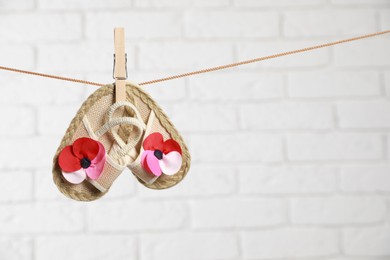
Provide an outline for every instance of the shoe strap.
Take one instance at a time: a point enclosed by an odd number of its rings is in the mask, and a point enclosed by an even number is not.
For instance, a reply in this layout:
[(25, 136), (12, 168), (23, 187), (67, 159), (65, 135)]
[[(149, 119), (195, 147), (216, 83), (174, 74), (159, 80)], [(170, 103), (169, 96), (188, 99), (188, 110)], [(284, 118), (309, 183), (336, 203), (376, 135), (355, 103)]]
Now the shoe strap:
[[(121, 149), (117, 151), (123, 156), (129, 153), (138, 143), (141, 139), (146, 128), (146, 126), (142, 119), (142, 118), (137, 108), (131, 103), (127, 101), (122, 101), (114, 103), (109, 109), (107, 116), (108, 118), (106, 123), (99, 129), (95, 133), (96, 137), (98, 138), (105, 134), (106, 132), (110, 131), (114, 139)], [(137, 129), (137, 135), (128, 139), (127, 142), (122, 139), (114, 128), (114, 127), (120, 125), (124, 125), (122, 124), (135, 126)], [(113, 118), (115, 111), (122, 107), (127, 107), (134, 111), (136, 117), (123, 117)]]

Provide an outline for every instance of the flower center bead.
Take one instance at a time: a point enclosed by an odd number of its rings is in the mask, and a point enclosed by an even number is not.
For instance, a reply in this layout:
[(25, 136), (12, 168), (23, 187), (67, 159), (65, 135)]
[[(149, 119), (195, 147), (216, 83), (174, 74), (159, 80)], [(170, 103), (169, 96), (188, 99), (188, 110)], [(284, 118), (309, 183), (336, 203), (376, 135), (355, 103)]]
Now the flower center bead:
[(162, 151), (158, 150), (156, 150), (154, 151), (154, 155), (157, 159), (161, 160), (163, 158), (163, 154)]
[(87, 168), (91, 165), (91, 161), (87, 158), (84, 158), (80, 160), (80, 164), (82, 168), (86, 169)]

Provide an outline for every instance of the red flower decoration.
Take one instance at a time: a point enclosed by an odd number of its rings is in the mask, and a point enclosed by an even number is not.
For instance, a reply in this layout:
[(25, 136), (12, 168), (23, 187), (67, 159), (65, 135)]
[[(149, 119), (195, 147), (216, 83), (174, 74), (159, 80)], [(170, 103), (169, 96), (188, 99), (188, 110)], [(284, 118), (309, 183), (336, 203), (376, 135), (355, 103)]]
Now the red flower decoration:
[(155, 176), (159, 176), (163, 173), (169, 175), (173, 175), (179, 171), (182, 163), (182, 151), (180, 146), (175, 140), (171, 139), (164, 141), (163, 137), (161, 133), (156, 132), (151, 134), (144, 140), (143, 145), (144, 151), (141, 158), (141, 164), (144, 169), (148, 172), (154, 174)]
[(95, 180), (101, 175), (105, 162), (105, 150), (103, 145), (99, 142), (90, 138), (83, 137), (78, 139), (71, 145), (64, 148), (59, 155), (58, 160), (59, 165), (62, 170), (63, 175), (65, 179), (72, 183), (76, 184), (80, 183), (88, 177)]

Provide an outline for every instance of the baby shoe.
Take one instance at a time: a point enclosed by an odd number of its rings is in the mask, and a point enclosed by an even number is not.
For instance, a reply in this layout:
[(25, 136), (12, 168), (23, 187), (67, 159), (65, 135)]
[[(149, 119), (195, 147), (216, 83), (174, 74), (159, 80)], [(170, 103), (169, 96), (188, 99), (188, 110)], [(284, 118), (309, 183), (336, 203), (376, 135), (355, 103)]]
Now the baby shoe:
[(180, 135), (166, 115), (153, 99), (137, 85), (132, 83), (126, 83), (126, 101), (114, 102), (114, 85), (107, 85), (94, 92), (83, 104), (71, 122), (54, 157), (53, 164), (53, 179), (59, 190), (67, 196), (76, 200), (89, 201), (97, 199), (106, 194), (113, 183), (127, 166), (137, 178), (139, 182), (149, 188), (162, 189), (170, 187), (181, 181), (188, 172), (190, 164), (190, 157), (188, 149)]

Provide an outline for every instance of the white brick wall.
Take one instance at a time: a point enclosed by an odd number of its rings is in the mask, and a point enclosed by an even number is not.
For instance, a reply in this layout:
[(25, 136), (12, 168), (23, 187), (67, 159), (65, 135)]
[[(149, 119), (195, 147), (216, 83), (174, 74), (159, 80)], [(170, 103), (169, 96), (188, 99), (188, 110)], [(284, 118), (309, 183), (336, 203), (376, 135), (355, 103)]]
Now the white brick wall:
[(192, 226), (195, 228), (213, 228), (246, 227), (254, 227), (271, 226), (286, 223), (286, 206), (283, 200), (277, 199), (238, 199), (227, 197), (228, 198), (208, 200), (207, 201), (201, 200), (190, 202), (190, 206), (192, 217)]
[(59, 260), (79, 260), (81, 255), (85, 259), (96, 259), (97, 256), (103, 259), (111, 259), (116, 260), (127, 259), (131, 260), (136, 259), (136, 252), (137, 254), (136, 244), (134, 236), (122, 235), (112, 235), (108, 236), (104, 235), (72, 235), (68, 236), (58, 235), (54, 239), (50, 236), (41, 236), (37, 237), (35, 245), (35, 255), (37, 259), (49, 259), (54, 257)]
[[(389, 35), (249, 65), (238, 68), (155, 84), (145, 87), (161, 104), (189, 144), (193, 160), (191, 170), (183, 182), (171, 189), (159, 191), (149, 190), (138, 184), (127, 169), (105, 197), (92, 203), (78, 203), (65, 198), (52, 183), (51, 170), (52, 157), (70, 121), (84, 99), (97, 88), (1, 71), (0, 121), (0, 260), (102, 259), (111, 260), (250, 260), (390, 260), (390, 40)], [(113, 26), (125, 26), (130, 80), (140, 82), (170, 75), (294, 49), (361, 34), (390, 29), (390, 0), (67, 0), (0, 0), (0, 65), (34, 70), (107, 83), (112, 81)]]
[(260, 104), (254, 104), (242, 105), (240, 113), (243, 129), (253, 130), (272, 129), (331, 129), (333, 126), (332, 105), (328, 103), (290, 102), (281, 101), (283, 102)]
[(74, 40), (78, 40), (81, 38), (82, 30), (81, 25), (81, 15), (73, 13), (57, 14), (49, 13), (34, 12), (26, 14), (12, 13), (2, 14), (0, 17), (0, 37), (1, 41), (6, 43), (11, 42), (28, 43), (33, 45), (38, 42), (51, 42), (55, 41), (59, 42), (61, 41), (68, 42)]
[(371, 227), (367, 228), (348, 228), (343, 231), (343, 245), (345, 249), (345, 253), (349, 255), (356, 256), (388, 256), (390, 252), (388, 245), (390, 242), (390, 238), (389, 233), (390, 231), (388, 227)]
[(277, 12), (269, 12), (247, 11), (243, 12), (235, 11), (222, 11), (212, 12), (198, 11), (196, 12), (188, 12), (185, 18), (185, 35), (191, 38), (220, 38), (233, 37), (237, 38), (241, 37), (246, 38), (269, 38), (276, 37), (278, 34), (279, 21)]
[(239, 181), (240, 192), (244, 194), (258, 194), (285, 195), (294, 194), (298, 195), (311, 194), (326, 194), (334, 192), (337, 190), (338, 168), (333, 166), (296, 166), (279, 165), (275, 166), (243, 166), (238, 169), (240, 178)]
[(315, 37), (339, 35), (350, 35), (363, 34), (369, 31), (374, 31), (376, 28), (376, 14), (374, 10), (331, 10), (319, 10), (311, 11), (306, 10), (300, 11), (291, 11), (285, 12), (284, 21), (284, 30), (286, 36), (291, 37)]
[(383, 139), (380, 135), (370, 134), (350, 133), (330, 134), (324, 133), (326, 134), (292, 134), (287, 137), (287, 148), (288, 158), (292, 161), (327, 161), (360, 160), (375, 160), (383, 159)]
[(139, 255), (141, 259), (151, 260), (164, 259), (187, 259), (191, 260), (202, 259), (234, 259), (239, 256), (238, 240), (236, 235), (232, 232), (220, 231), (178, 231), (180, 232), (171, 231), (169, 232), (161, 233), (141, 234), (139, 242), (140, 241), (141, 246)]
[(299, 224), (323, 224), (338, 225), (336, 224), (352, 225), (358, 223), (377, 223), (383, 222), (386, 212), (386, 202), (383, 198), (360, 196), (353, 197), (347, 196), (334, 196), (336, 197), (318, 198), (314, 197), (308, 198), (292, 198), (290, 207), (291, 211), (291, 222)]
[(135, 11), (131, 12), (127, 11), (118, 11), (113, 16), (112, 12), (108, 12), (86, 13), (86, 36), (91, 39), (95, 39), (99, 40), (103, 39), (112, 40), (112, 34), (106, 34), (105, 31), (111, 31), (118, 24), (128, 25), (128, 30), (126, 34), (126, 39), (133, 39), (137, 40), (142, 39), (160, 39), (176, 37), (180, 36), (182, 29), (182, 25), (176, 21), (182, 19), (181, 13), (177, 12), (161, 12), (157, 11), (149, 12), (139, 12)]
[(270, 230), (256, 231), (246, 231), (242, 232), (242, 242), (244, 259), (282, 259), (301, 258), (327, 256), (331, 256), (339, 253), (337, 232), (335, 230), (327, 229), (315, 229), (301, 227), (303, 228), (278, 228)]
[(390, 118), (382, 111), (390, 111), (390, 102), (387, 100), (376, 100), (372, 101), (361, 101), (341, 102), (337, 104), (337, 108), (339, 121), (340, 128), (390, 128)]
[(335, 70), (321, 70), (287, 73), (288, 89), (289, 96), (296, 98), (312, 98), (355, 97), (381, 96), (381, 91), (380, 74), (375, 71), (359, 71), (359, 74), (352, 70), (352, 71), (339, 70), (333, 69)]
[(390, 180), (387, 179), (390, 177), (388, 173), (390, 165), (386, 164), (378, 164), (374, 165), (352, 166), (342, 167), (340, 182), (342, 190), (346, 191), (355, 192), (386, 192), (390, 190)]

